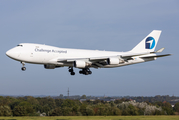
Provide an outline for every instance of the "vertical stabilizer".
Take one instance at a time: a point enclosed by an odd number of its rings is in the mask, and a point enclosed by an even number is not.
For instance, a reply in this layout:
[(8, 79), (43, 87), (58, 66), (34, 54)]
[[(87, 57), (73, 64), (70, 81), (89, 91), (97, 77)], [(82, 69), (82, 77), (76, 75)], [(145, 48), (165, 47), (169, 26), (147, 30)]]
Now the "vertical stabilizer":
[(130, 52), (138, 53), (141, 52), (154, 52), (155, 49), (159, 39), (161, 32), (160, 30), (153, 30), (150, 34), (143, 39), (138, 45), (133, 48)]

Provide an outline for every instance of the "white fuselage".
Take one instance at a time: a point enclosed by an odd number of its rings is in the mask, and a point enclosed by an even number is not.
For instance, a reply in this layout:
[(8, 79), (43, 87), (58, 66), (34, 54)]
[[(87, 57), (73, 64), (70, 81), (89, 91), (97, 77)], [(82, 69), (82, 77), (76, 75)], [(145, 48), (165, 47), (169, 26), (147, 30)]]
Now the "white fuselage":
[[(93, 50), (75, 49), (61, 48), (45, 45), (37, 44), (23, 43), (25, 44), (20, 44), (16, 47), (11, 49), (6, 53), (9, 57), (18, 61), (29, 63), (38, 64), (52, 64), (56, 66), (62, 66), (60, 67), (67, 66), (73, 66), (73, 63), (65, 62), (59, 62), (62, 60), (78, 59), (86, 61), (88, 61), (88, 58), (95, 58), (113, 56), (120, 56), (124, 54), (128, 54), (130, 52), (119, 52), (103, 51)], [(127, 65), (144, 62), (153, 60), (155, 59), (145, 59), (145, 60), (135, 56), (133, 60), (128, 60), (128, 61), (121, 64), (114, 65), (110, 65), (100, 66), (103, 67), (118, 67), (122, 66)]]

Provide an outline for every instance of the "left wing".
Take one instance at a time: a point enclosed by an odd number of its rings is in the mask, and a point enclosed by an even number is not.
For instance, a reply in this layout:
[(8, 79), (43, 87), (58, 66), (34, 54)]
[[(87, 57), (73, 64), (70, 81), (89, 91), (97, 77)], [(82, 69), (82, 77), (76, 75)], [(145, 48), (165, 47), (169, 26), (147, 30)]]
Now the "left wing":
[[(153, 53), (158, 53), (162, 52), (165, 48), (162, 48), (157, 51), (153, 52), (134, 53), (128, 52), (128, 53), (120, 55), (112, 56), (103, 56), (99, 57), (85, 58), (81, 58), (65, 59), (57, 59), (57, 62), (72, 63), (79, 60), (80, 61), (84, 61), (89, 64), (91, 65), (89, 66), (96, 68), (100, 68), (106, 65), (109, 65), (110, 59), (114, 61), (118, 59), (119, 61), (119, 63), (118, 64), (126, 62), (128, 62), (128, 60), (132, 60), (134, 59), (132, 58), (137, 56), (143, 59), (154, 58), (169, 56), (172, 54), (158, 55), (157, 55)], [(145, 55), (147, 56), (144, 56)]]

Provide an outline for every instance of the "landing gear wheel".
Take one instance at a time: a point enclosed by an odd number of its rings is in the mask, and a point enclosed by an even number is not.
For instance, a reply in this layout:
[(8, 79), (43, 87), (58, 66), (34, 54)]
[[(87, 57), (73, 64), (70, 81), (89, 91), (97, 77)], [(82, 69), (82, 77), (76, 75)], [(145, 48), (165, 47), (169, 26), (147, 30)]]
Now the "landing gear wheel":
[(27, 70), (25, 69), (27, 68), (23, 66), (25, 66), (25, 62), (21, 62), (21, 63), (23, 67), (20, 69), (23, 71)]
[(87, 73), (92, 74), (92, 72), (90, 71)]
[(67, 71), (69, 71), (71, 75), (75, 75), (75, 73), (73, 69), (73, 67), (69, 67), (69, 70)]
[(85, 68), (79, 71), (80, 74), (88, 75), (92, 74), (92, 73), (89, 68)]
[(71, 72), (71, 75), (75, 75), (75, 72)]
[(80, 74), (83, 74), (83, 71), (79, 71)]
[(90, 73), (86, 72), (85, 75), (88, 75)]
[(26, 70), (26, 67), (22, 67), (21, 70), (24, 71)]

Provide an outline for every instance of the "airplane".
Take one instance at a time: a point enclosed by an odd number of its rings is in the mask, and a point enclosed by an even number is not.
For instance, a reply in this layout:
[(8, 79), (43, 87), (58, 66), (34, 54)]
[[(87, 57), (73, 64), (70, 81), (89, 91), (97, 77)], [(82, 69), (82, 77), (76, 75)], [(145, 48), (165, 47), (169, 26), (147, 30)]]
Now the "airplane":
[(108, 68), (119, 67), (134, 64), (146, 62), (155, 60), (160, 57), (170, 56), (172, 54), (167, 54), (159, 55), (155, 54), (161, 52), (166, 48), (162, 48), (157, 51), (155, 51), (156, 46), (158, 42), (161, 32), (161, 30), (154, 30), (148, 35), (138, 44), (131, 50), (126, 52), (102, 51), (96, 50), (72, 49), (66, 48), (60, 48), (52, 46), (40, 44), (28, 43), (22, 43), (11, 49), (6, 52), (6, 55), (12, 59), (16, 60), (21, 62), (22, 66), (21, 70), (24, 71), (26, 70), (25, 63), (38, 64), (43, 64), (45, 69), (54, 69), (60, 67), (68, 67), (69, 71), (71, 75), (75, 75), (74, 69), (72, 68), (77, 68), (82, 69), (78, 72), (81, 74), (88, 75), (92, 74), (92, 72), (89, 68)]

